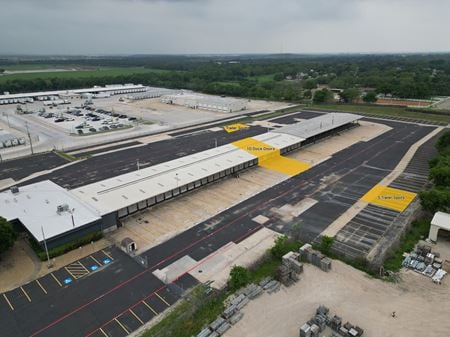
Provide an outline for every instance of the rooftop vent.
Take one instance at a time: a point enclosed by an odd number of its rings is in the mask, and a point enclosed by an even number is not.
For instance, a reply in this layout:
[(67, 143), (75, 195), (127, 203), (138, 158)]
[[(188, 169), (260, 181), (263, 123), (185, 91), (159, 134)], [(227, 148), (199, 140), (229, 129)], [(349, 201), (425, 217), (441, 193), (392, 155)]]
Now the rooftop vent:
[(58, 205), (57, 208), (57, 212), (58, 214), (69, 211), (69, 205), (67, 204), (61, 204), (63, 205)]

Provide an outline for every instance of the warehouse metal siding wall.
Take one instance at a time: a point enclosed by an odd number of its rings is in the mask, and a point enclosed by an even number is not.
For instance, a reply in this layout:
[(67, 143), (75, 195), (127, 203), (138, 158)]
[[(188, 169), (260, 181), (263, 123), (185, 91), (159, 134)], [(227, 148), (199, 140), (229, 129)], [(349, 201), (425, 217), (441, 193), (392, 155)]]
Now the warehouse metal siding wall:
[(142, 210), (160, 203), (171, 199), (185, 193), (222, 179), (229, 176), (247, 169), (256, 165), (257, 165), (257, 158), (251, 160), (244, 163), (223, 171), (218, 172), (208, 177), (183, 185), (182, 185), (175, 189), (147, 199), (145, 199), (140, 202), (118, 210), (117, 215), (119, 219), (121, 219), (138, 212)]

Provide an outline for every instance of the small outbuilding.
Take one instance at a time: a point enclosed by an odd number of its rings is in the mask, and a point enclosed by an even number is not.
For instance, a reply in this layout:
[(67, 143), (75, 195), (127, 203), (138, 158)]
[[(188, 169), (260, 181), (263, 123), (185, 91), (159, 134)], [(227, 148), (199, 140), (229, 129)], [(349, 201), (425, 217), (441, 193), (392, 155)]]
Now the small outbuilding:
[(445, 231), (450, 231), (450, 214), (443, 212), (436, 212), (431, 222), (431, 224), (429, 234), (429, 239), (434, 242), (436, 242), (438, 237), (438, 233), (440, 229), (447, 230)]

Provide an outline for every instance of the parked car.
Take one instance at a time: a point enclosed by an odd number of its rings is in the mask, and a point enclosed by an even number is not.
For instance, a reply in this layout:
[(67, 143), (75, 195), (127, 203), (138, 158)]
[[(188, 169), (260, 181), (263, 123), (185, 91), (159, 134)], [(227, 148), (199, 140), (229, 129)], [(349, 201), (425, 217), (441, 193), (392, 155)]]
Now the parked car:
[(53, 121), (56, 123), (64, 122), (66, 120), (63, 118), (57, 118)]
[(128, 120), (130, 121), (134, 121), (138, 119), (135, 117), (129, 117)]

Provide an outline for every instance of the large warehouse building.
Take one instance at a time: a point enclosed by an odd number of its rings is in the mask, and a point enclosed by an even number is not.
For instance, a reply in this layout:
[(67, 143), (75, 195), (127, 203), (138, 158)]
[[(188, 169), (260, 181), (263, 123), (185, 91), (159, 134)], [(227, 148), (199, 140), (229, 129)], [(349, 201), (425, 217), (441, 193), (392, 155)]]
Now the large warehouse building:
[(11, 221), (19, 222), (38, 242), (43, 243), (44, 237), (51, 248), (79, 236), (93, 231), (113, 229), (120, 225), (120, 219), (145, 209), (249, 168), (258, 165), (290, 175), (296, 175), (309, 168), (309, 164), (296, 161), (281, 155), (355, 125), (361, 117), (357, 115), (341, 113), (330, 113), (292, 125), (284, 127), (253, 137), (244, 139), (225, 145), (87, 185), (69, 191), (49, 181), (41, 182), (0, 193), (0, 215)]
[(247, 104), (246, 100), (225, 97), (209, 96), (190, 93), (181, 92), (176, 94), (165, 95), (161, 97), (161, 102), (168, 104), (172, 104), (179, 105), (195, 109), (200, 109), (212, 111), (225, 112), (235, 112), (244, 110), (247, 108)]
[(143, 92), (147, 91), (147, 87), (140, 84), (136, 85), (132, 84), (115, 84), (113, 85), (107, 85), (103, 87), (99, 86), (96, 86), (92, 88), (53, 91), (41, 92), (28, 93), (8, 94), (0, 95), (0, 105), (5, 104), (15, 104), (20, 103), (24, 101), (32, 101), (36, 99), (41, 100), (51, 99), (51, 97), (59, 96), (62, 98), (66, 98), (71, 96), (75, 96), (83, 94), (93, 94), (106, 93), (110, 95), (125, 94)]

